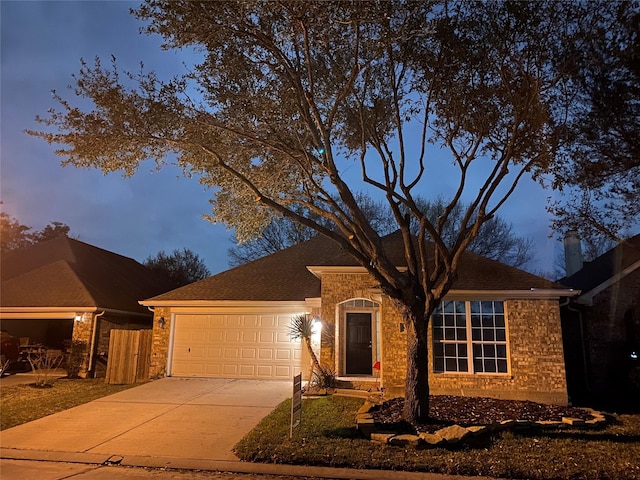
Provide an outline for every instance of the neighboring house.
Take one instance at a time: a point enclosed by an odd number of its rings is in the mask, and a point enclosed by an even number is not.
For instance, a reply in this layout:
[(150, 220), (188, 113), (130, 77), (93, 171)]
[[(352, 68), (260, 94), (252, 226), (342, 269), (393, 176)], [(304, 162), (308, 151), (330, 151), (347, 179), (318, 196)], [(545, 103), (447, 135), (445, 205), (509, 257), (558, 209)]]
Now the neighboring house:
[(629, 392), (629, 373), (633, 364), (640, 365), (637, 358), (640, 353), (640, 235), (636, 235), (618, 245), (594, 260), (583, 265), (578, 243), (572, 242), (575, 248), (568, 251), (567, 258), (579, 259), (573, 267), (569, 261), (569, 275), (558, 282), (581, 291), (581, 295), (573, 299), (562, 308), (563, 330), (565, 342), (567, 369), (570, 394), (577, 399), (583, 399), (595, 394), (619, 395)]
[(23, 343), (57, 349), (68, 350), (73, 340), (85, 350), (80, 374), (101, 376), (105, 368), (111, 329), (150, 329), (152, 324), (152, 313), (138, 303), (139, 299), (159, 294), (174, 288), (171, 283), (132, 259), (65, 237), (61, 237), (1, 255), (0, 260), (0, 328), (12, 335), (23, 339)]
[[(292, 375), (307, 369), (300, 344), (290, 341), (287, 328), (293, 315), (305, 313), (320, 317), (322, 328), (320, 352), (321, 362), (335, 370), (339, 378), (372, 387), (376, 380), (373, 366), (378, 360), (381, 364), (379, 383), (389, 395), (403, 395), (406, 372), (406, 329), (402, 317), (369, 274), (329, 239), (317, 237), (311, 240), (189, 285), (140, 302), (155, 310), (151, 369), (152, 375), (290, 379)], [(567, 394), (558, 298), (571, 296), (574, 292), (539, 277), (471, 253), (464, 253), (459, 264), (458, 280), (433, 318), (430, 333), (430, 386), (433, 394), (477, 395), (567, 404)], [(399, 268), (404, 265), (401, 236), (393, 234), (383, 239), (385, 249)]]

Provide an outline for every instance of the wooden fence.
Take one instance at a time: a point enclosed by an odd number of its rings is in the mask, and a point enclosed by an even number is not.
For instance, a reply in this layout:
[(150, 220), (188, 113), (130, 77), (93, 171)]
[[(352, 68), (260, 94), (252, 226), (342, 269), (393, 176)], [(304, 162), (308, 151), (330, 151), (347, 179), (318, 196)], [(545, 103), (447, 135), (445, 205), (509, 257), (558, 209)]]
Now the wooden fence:
[(106, 372), (106, 383), (113, 384), (129, 384), (147, 381), (149, 378), (149, 367), (151, 354), (152, 336), (152, 330), (119, 330), (113, 329), (110, 333), (109, 349)]

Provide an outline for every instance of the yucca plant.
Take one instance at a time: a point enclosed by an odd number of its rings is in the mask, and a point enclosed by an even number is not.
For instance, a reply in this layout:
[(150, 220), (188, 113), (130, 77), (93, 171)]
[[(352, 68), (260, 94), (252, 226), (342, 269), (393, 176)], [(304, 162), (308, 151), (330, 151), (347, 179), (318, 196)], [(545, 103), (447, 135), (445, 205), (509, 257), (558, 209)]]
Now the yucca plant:
[(311, 368), (309, 375), (309, 383), (311, 383), (314, 371), (319, 372), (322, 370), (320, 364), (311, 344), (312, 336), (316, 333), (314, 329), (314, 317), (304, 314), (300, 314), (292, 317), (289, 327), (289, 333), (292, 339), (300, 339), (304, 342), (313, 362)]

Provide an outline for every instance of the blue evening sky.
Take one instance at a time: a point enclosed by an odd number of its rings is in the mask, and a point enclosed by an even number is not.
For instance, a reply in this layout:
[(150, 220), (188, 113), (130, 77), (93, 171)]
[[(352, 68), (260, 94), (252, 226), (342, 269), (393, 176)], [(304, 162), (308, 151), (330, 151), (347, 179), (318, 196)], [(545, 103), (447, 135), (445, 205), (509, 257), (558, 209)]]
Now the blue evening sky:
[[(24, 224), (38, 229), (55, 220), (69, 225), (72, 235), (87, 243), (142, 261), (161, 250), (189, 248), (202, 257), (213, 274), (228, 268), (227, 256), (231, 235), (223, 225), (214, 225), (202, 219), (202, 215), (210, 212), (209, 199), (211, 195), (194, 179), (182, 178), (180, 169), (170, 167), (156, 173), (152, 164), (145, 165), (131, 178), (124, 178), (119, 173), (104, 175), (98, 171), (59, 166), (61, 158), (54, 154), (55, 147), (24, 133), (25, 129), (40, 129), (34, 119), (56, 105), (51, 95), (51, 89), (70, 99), (66, 86), (72, 83), (71, 75), (79, 70), (81, 57), (90, 62), (97, 56), (103, 57), (105, 65), (113, 54), (121, 67), (136, 70), (141, 60), (149, 68), (168, 76), (183, 70), (180, 55), (174, 52), (163, 52), (159, 47), (161, 38), (139, 34), (140, 23), (128, 11), (138, 3), (122, 1), (1, 1), (0, 154), (0, 195), (3, 210)], [(558, 243), (549, 239), (549, 219), (545, 209), (547, 198), (552, 194), (528, 179), (522, 184), (500, 214), (513, 224), (515, 233), (532, 238), (536, 244), (536, 260), (529, 270), (552, 272)], [(445, 167), (429, 173), (431, 196), (446, 195), (456, 183)]]

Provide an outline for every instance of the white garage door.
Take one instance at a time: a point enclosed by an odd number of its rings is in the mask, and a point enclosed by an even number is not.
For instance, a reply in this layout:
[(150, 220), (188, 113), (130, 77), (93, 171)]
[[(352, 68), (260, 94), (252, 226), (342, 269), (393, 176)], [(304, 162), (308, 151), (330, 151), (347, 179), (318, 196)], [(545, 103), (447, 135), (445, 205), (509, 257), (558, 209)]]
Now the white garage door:
[(171, 367), (171, 374), (175, 376), (268, 379), (290, 379), (301, 371), (301, 343), (290, 339), (288, 328), (292, 314), (233, 314), (191, 315), (185, 314), (176, 314)]

